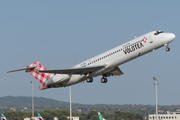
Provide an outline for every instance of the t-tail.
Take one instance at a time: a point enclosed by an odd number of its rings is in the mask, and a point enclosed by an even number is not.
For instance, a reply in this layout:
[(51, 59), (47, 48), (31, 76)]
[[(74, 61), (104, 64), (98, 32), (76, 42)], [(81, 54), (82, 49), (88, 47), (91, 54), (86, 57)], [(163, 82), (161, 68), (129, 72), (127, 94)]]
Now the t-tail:
[(5, 116), (2, 114), (1, 115), (1, 120), (7, 120)]
[(40, 114), (36, 114), (38, 115), (38, 119), (40, 120), (44, 120), (43, 119)]
[(46, 86), (46, 81), (52, 77), (53, 75), (54, 77), (54, 73), (41, 73), (36, 71), (42, 70), (46, 70), (48, 69), (43, 66), (42, 65), (40, 62), (36, 62), (32, 64), (27, 66), (26, 68), (14, 70), (12, 71), (8, 71), (7, 73), (19, 71), (26, 70), (24, 71), (28, 72), (42, 84), (42, 85), (39, 86), (40, 91), (41, 90), (45, 89), (47, 85)]
[(105, 119), (104, 119), (100, 112), (98, 112), (99, 120), (107, 120)]

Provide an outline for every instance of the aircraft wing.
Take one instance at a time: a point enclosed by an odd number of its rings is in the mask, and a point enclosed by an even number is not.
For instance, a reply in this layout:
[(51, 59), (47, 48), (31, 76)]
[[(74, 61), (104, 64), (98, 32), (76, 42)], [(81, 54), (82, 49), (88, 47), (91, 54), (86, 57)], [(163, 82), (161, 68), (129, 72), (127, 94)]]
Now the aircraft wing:
[(108, 76), (120, 76), (124, 74), (120, 69), (119, 67), (115, 67), (113, 68), (109, 71), (103, 74), (106, 74)]
[(40, 70), (36, 72), (49, 73), (64, 74), (86, 74), (91, 73), (97, 70), (99, 70), (105, 67), (106, 66), (93, 66), (95, 67), (90, 67), (76, 68), (65, 69), (53, 70)]

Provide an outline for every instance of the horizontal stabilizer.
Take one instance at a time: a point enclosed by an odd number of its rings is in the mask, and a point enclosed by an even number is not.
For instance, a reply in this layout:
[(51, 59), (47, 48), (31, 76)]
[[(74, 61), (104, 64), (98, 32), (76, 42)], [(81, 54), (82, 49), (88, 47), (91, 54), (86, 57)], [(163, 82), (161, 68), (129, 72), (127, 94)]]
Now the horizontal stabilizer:
[(26, 70), (24, 71), (28, 72), (41, 83), (43, 84), (43, 87), (46, 86), (45, 82), (53, 76), (54, 76), (54, 73), (40, 73), (36, 71), (43, 70), (47, 70), (47, 68), (45, 68), (40, 62), (36, 62), (27, 66), (25, 67), (27, 68), (20, 69), (9, 71), (7, 73), (19, 71)]
[(64, 74), (86, 74), (91, 73), (97, 70), (99, 70), (105, 67), (103, 66), (94, 66), (96, 67), (91, 67), (77, 68), (67, 69), (53, 70), (40, 70), (36, 72), (49, 73)]
[(24, 70), (29, 71), (33, 70), (35, 68), (39, 66), (37, 65), (35, 66), (34, 66), (26, 68), (19, 69), (15, 70), (9, 71), (7, 73), (20, 71)]

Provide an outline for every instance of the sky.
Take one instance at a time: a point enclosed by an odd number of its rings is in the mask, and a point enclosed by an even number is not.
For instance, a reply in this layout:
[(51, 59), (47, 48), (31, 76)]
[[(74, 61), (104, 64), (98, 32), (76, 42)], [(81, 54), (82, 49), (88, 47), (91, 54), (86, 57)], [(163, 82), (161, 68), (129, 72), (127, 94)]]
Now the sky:
[(72, 102), (83, 104), (132, 104), (155, 105), (155, 89), (153, 77), (158, 77), (158, 105), (180, 105), (179, 86), (180, 85), (179, 72), (180, 64), (179, 47), (180, 43), (179, 41), (180, 15), (179, 0), (169, 1), (160, 0), (156, 1), (137, 0), (137, 1), (118, 0), (108, 1), (110, 0), (86, 1), (82, 0), (72, 1), (73, 0), (65, 1), (55, 0), (51, 1), (47, 0), (30, 1), (18, 0), (10, 0), (8, 1), (0, 1), (0, 51), (1, 59), (0, 65), (1, 67), (0, 72), (1, 78), (0, 97), (7, 96), (31, 96), (31, 81), (34, 81), (34, 96), (50, 98), (61, 101), (69, 102), (69, 87), (61, 88), (55, 88), (44, 90), (39, 90), (40, 83), (28, 73), (22, 72), (6, 73), (7, 71), (17, 69), (23, 68), (37, 61), (41, 62), (43, 66), (49, 69), (67, 69), (79, 63), (133, 39), (146, 33), (156, 30), (162, 30), (166, 32), (174, 33), (176, 36), (175, 40), (170, 44), (171, 51), (166, 52), (164, 47), (141, 57), (119, 66), (125, 75), (108, 77), (108, 81), (105, 85), (100, 82), (101, 76), (94, 78), (93, 84), (85, 82), (71, 86), (72, 94)]

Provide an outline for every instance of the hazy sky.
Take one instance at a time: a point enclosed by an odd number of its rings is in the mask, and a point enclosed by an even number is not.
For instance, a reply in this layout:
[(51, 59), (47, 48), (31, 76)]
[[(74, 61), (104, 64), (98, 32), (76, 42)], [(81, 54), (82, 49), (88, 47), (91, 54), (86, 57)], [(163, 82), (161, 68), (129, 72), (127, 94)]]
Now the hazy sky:
[(153, 78), (155, 76), (159, 78), (158, 95), (158, 103), (161, 105), (180, 105), (180, 81), (179, 77), (180, 73), (179, 68), (180, 68), (179, 41), (180, 15), (179, 0), (171, 0), (167, 1), (161, 0), (156, 1), (138, 0), (134, 1), (120, 0), (115, 0), (111, 1), (107, 0), (89, 1), (82, 0), (77, 1), (43, 0), (34, 1), (26, 0), (14, 0), (6, 1), (0, 1), (0, 50), (1, 58), (0, 67), (1, 79), (0, 96), (31, 96), (31, 85), (30, 81), (34, 80), (34, 96), (43, 97), (69, 102), (69, 87), (63, 88), (54, 88), (40, 91), (38, 87), (40, 83), (28, 73), (23, 72), (25, 71), (6, 74), (7, 71), (22, 68), (39, 60), (47, 69), (63, 69), (72, 67), (72, 66), (97, 55), (119, 45), (124, 43), (148, 32), (156, 30), (161, 30), (174, 33), (176, 36), (175, 40), (170, 44), (171, 52), (166, 52), (164, 47), (146, 55), (129, 62), (121, 66), (119, 66), (124, 73), (124, 76), (119, 76), (109, 77), (106, 85), (100, 82), (101, 76), (95, 78), (93, 83), (86, 82), (78, 84), (72, 86), (72, 102), (76, 103), (91, 104), (141, 104), (146, 105), (148, 104), (155, 105), (155, 88)]

